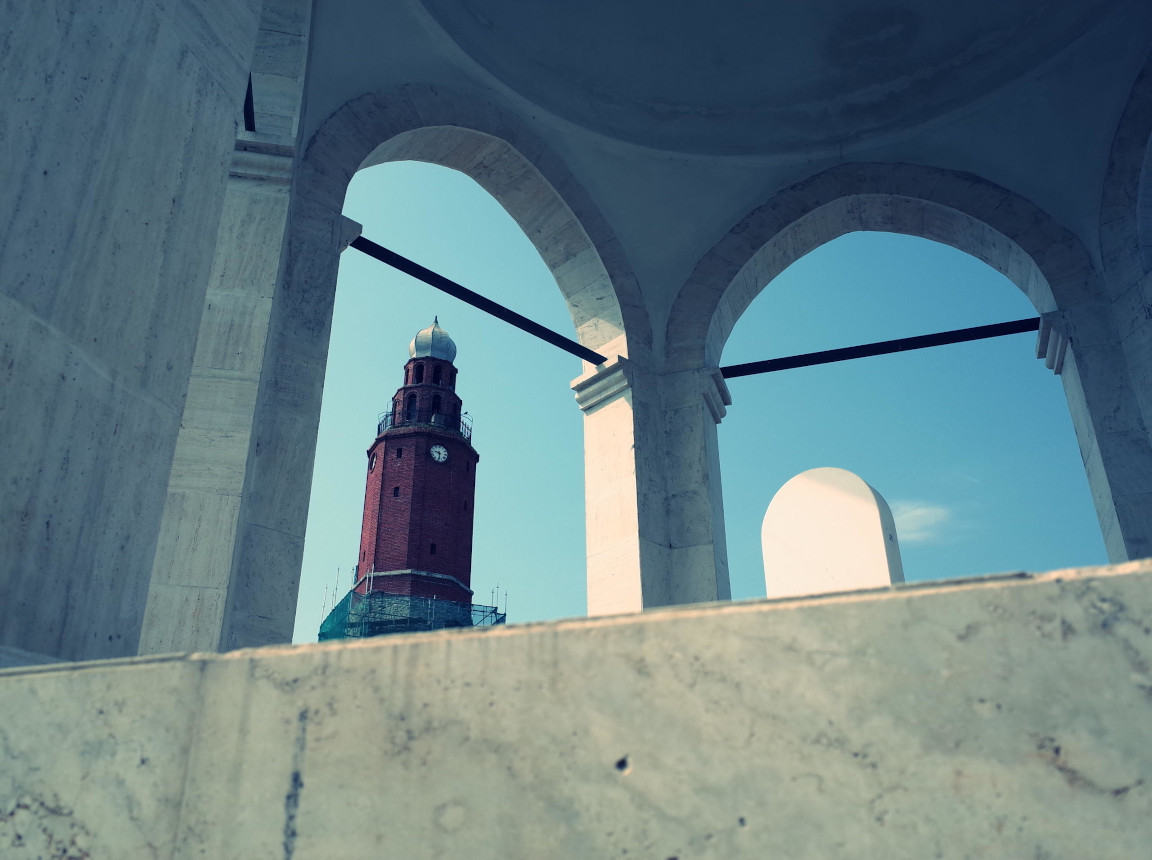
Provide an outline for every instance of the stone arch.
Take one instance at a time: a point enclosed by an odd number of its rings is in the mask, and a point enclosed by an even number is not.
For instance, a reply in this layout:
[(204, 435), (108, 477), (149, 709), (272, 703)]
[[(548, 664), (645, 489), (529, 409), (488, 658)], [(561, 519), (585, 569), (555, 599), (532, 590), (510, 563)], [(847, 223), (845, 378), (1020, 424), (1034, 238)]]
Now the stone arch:
[(1152, 555), (1152, 446), (1141, 414), (1139, 389), (1132, 381), (1149, 375), (1127, 358), (1104, 280), (1081, 240), (1025, 198), (976, 176), (937, 168), (903, 164), (848, 164), (829, 169), (779, 192), (736, 224), (699, 262), (674, 302), (662, 345), (665, 372), (715, 367), (734, 324), (757, 294), (787, 265), (827, 241), (851, 231), (878, 230), (909, 234), (939, 241), (970, 253), (1000, 271), (1027, 295), (1039, 313), (1056, 312), (1055, 323), (1071, 344), (1061, 377), (1109, 557), (1114, 562)]
[(565, 298), (580, 342), (609, 356), (647, 354), (652, 333), (634, 277), (620, 245), (595, 205), (561, 160), (518, 119), (479, 97), (421, 85), (407, 85), (385, 92), (368, 93), (348, 102), (321, 123), (294, 165), (290, 206), (263, 352), (235, 533), (218, 553), (232, 553), (226, 605), (214, 617), (222, 649), (288, 640), (294, 616), (339, 257), (361, 229), (341, 213), (350, 178), (362, 167), (401, 158), (434, 162), (463, 171), (496, 197), (527, 234), (551, 270)]
[(735, 322), (760, 291), (787, 266), (816, 247), (854, 230), (897, 232), (935, 240), (971, 254), (1004, 274), (1027, 295), (1039, 313), (1104, 300), (1101, 280), (1080, 240), (1024, 198), (971, 174), (905, 164), (852, 164), (836, 167), (787, 188), (740, 220), (699, 262), (678, 295), (668, 322), (664, 347), (665, 366), (672, 370), (715, 365)]
[(1100, 223), (1101, 255), (1112, 295), (1117, 297), (1140, 282), (1152, 269), (1152, 58), (1150, 58), (1135, 81), (1114, 137), (1102, 193)]
[(652, 336), (635, 277), (612, 230), (591, 198), (559, 158), (517, 118), (480, 98), (430, 86), (405, 85), (390, 91), (367, 93), (345, 104), (325, 121), (311, 139), (298, 169), (297, 187), (305, 192), (304, 206), (315, 212), (339, 213), (350, 178), (357, 170), (390, 161), (411, 160), (433, 163), (463, 172), (489, 192), (521, 227), (551, 271), (570, 311), (579, 342), (593, 349), (636, 355), (648, 351)]

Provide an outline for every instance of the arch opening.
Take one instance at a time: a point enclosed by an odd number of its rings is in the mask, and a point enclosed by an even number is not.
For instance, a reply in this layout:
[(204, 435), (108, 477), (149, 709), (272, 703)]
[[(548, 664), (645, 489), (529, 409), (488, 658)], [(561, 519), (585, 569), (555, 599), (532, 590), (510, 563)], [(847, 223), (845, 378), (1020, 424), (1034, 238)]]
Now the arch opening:
[[(408, 341), (436, 315), (457, 344), (456, 372), (444, 369), (439, 380), (463, 398), (463, 409), (477, 420), (473, 442), (481, 458), (477, 471), (473, 566), (474, 602), (488, 604), (496, 585), (512, 596), (514, 622), (582, 614), (584, 597), (583, 509), (580, 412), (572, 406), (569, 380), (580, 371), (574, 358), (358, 253), (343, 255), (332, 326), (295, 639), (314, 642), (321, 615), (336, 591), (348, 591), (352, 551), (359, 539), (363, 493), (363, 452), (377, 413), (403, 381)], [(529, 240), (489, 193), (458, 171), (421, 161), (386, 163), (360, 171), (351, 183), (344, 212), (407, 255), (562, 332), (571, 324), (562, 298), (552, 287), (550, 272)], [(355, 382), (364, 378), (363, 342), (374, 343), (367, 391)], [(522, 552), (511, 558), (505, 554), (513, 533)], [(532, 560), (548, 557), (547, 571)], [(350, 476), (355, 463), (360, 479)]]
[[(1021, 335), (732, 380), (733, 401), (719, 433), (733, 596), (742, 598), (765, 593), (759, 542), (760, 521), (776, 489), (810, 467), (836, 466), (854, 471), (884, 494), (895, 513), (908, 580), (976, 575), (1014, 569), (1046, 569), (1104, 561), (1104, 549), (1059, 380), (1034, 359), (1034, 334)], [(820, 350), (1025, 316), (1043, 293), (1025, 276), (1025, 296), (1012, 289), (1005, 272), (935, 240), (871, 231), (848, 231), (798, 255), (744, 305), (723, 352), (724, 364)]]
[(806, 254), (844, 235), (859, 232), (886, 232), (930, 240), (968, 254), (997, 271), (1021, 291), (1037, 314), (1055, 310), (1058, 305), (1047, 280), (1037, 264), (1024, 249), (994, 227), (958, 209), (921, 199), (881, 193), (842, 197), (808, 211), (770, 238), (739, 270), (708, 322), (706, 348), (706, 363), (719, 363), (719, 356), (736, 321), (766, 285)]
[(910, 164), (848, 163), (825, 171), (779, 191), (739, 221), (699, 262), (676, 298), (660, 345), (667, 371), (715, 367), (731, 329), (763, 285), (812, 249), (850, 231), (883, 231), (929, 238), (966, 252), (993, 266), (1024, 292), (1037, 312), (1053, 312), (1052, 323), (1071, 344), (1065, 355), (1061, 378), (1109, 560), (1117, 562), (1148, 555), (1147, 482), (1141, 477), (1152, 464), (1152, 447), (1140, 415), (1142, 388), (1137, 384), (1130, 358), (1124, 354), (1105, 279), (1079, 238), (1025, 198), (972, 174)]
[(628, 273), (609, 274), (585, 222), (600, 217), (593, 212), (576, 213), (548, 179), (511, 144), (499, 137), (456, 125), (434, 126), (430, 125), (399, 132), (375, 148), (359, 165), (360, 170), (390, 162), (411, 161), (428, 163), (462, 172), (487, 191), (529, 238), (564, 296), (579, 343), (594, 349), (610, 347), (625, 355), (628, 351), (622, 308), (616, 297), (617, 288), (631, 286)]
[[(316, 127), (294, 169), (292, 207), (285, 236), (285, 259), (276, 298), (278, 308), (261, 368), (261, 380), (278, 379), (271, 397), (263, 397), (252, 419), (253, 439), (258, 439), (262, 468), (244, 483), (244, 520), (235, 538), (224, 538), (234, 551), (229, 595), (266, 595), (274, 584), (297, 594), (309, 518), (310, 467), (316, 451), (315, 427), (320, 419), (337, 271), (352, 255), (340, 255), (361, 231), (360, 225), (342, 214), (351, 181), (359, 168), (404, 159), (452, 168), (476, 181), (517, 222), (565, 297), (569, 319), (583, 345), (626, 356), (651, 348), (651, 331), (636, 282), (611, 227), (566, 165), (521, 119), (473, 94), (418, 84), (365, 93), (343, 104)], [(284, 600), (273, 608), (232, 600), (220, 613), (221, 641), (226, 648), (283, 641), (294, 617)], [(257, 550), (256, 534), (264, 535), (269, 522), (279, 554)], [(413, 201), (410, 214), (428, 206), (427, 201)], [(299, 432), (283, 432), (290, 422)]]

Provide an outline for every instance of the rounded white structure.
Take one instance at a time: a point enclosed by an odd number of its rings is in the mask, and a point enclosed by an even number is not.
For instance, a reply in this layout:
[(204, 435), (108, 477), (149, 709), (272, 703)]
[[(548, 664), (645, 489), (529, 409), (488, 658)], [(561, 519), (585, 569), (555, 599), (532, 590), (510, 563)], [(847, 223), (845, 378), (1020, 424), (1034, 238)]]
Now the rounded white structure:
[(889, 505), (876, 490), (854, 473), (840, 468), (824, 467), (806, 471), (789, 480), (776, 494), (765, 513), (761, 532), (767, 597), (775, 598), (877, 587), (904, 581), (895, 524)]

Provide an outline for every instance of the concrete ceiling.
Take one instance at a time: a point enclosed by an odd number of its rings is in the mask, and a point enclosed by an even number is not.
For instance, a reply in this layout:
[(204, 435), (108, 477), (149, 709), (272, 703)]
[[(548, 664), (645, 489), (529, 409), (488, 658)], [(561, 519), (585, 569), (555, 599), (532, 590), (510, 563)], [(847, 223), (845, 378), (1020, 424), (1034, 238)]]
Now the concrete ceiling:
[(785, 152), (797, 148), (856, 143), (878, 133), (907, 129), (981, 97), (1053, 57), (1114, 12), (1122, 0), (968, 0), (952, 3), (918, 0), (878, 3), (867, 0), (814, 0), (771, 4), (758, 0), (682, 0), (678, 2), (589, 0), (579, 3), (545, 3), (510, 0), (425, 0), (425, 6), (462, 49), (511, 89), (561, 117), (610, 137), (660, 149), (716, 154)]
[(1118, 120), (1152, 45), (1152, 4), (1146, 0), (938, 0), (759, 2), (752, 0), (388, 0), (316, 0), (304, 132), (309, 136), (338, 107), (365, 92), (418, 82), (474, 94), (516, 115), (558, 154), (596, 203), (617, 236), (636, 275), (655, 331), (660, 332), (679, 287), (703, 254), (741, 217), (781, 188), (843, 161), (907, 162), (973, 173), (1027, 198), (1077, 235), (1098, 258), (1101, 189)]

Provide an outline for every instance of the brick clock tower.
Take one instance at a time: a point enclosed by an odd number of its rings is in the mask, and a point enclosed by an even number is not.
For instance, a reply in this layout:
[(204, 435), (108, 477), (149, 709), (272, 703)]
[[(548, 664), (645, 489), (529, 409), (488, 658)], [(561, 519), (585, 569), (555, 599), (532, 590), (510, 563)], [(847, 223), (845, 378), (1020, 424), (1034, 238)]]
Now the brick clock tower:
[(411, 341), (402, 384), (393, 397), (390, 408), (379, 416), (376, 439), (367, 451), (367, 474), (361, 539), (352, 589), (321, 625), (320, 640), (504, 622), (504, 616), (491, 607), (473, 605), (470, 585), (475, 481), (479, 456), (471, 444), (471, 423), (456, 392), (456, 345), (436, 320)]

